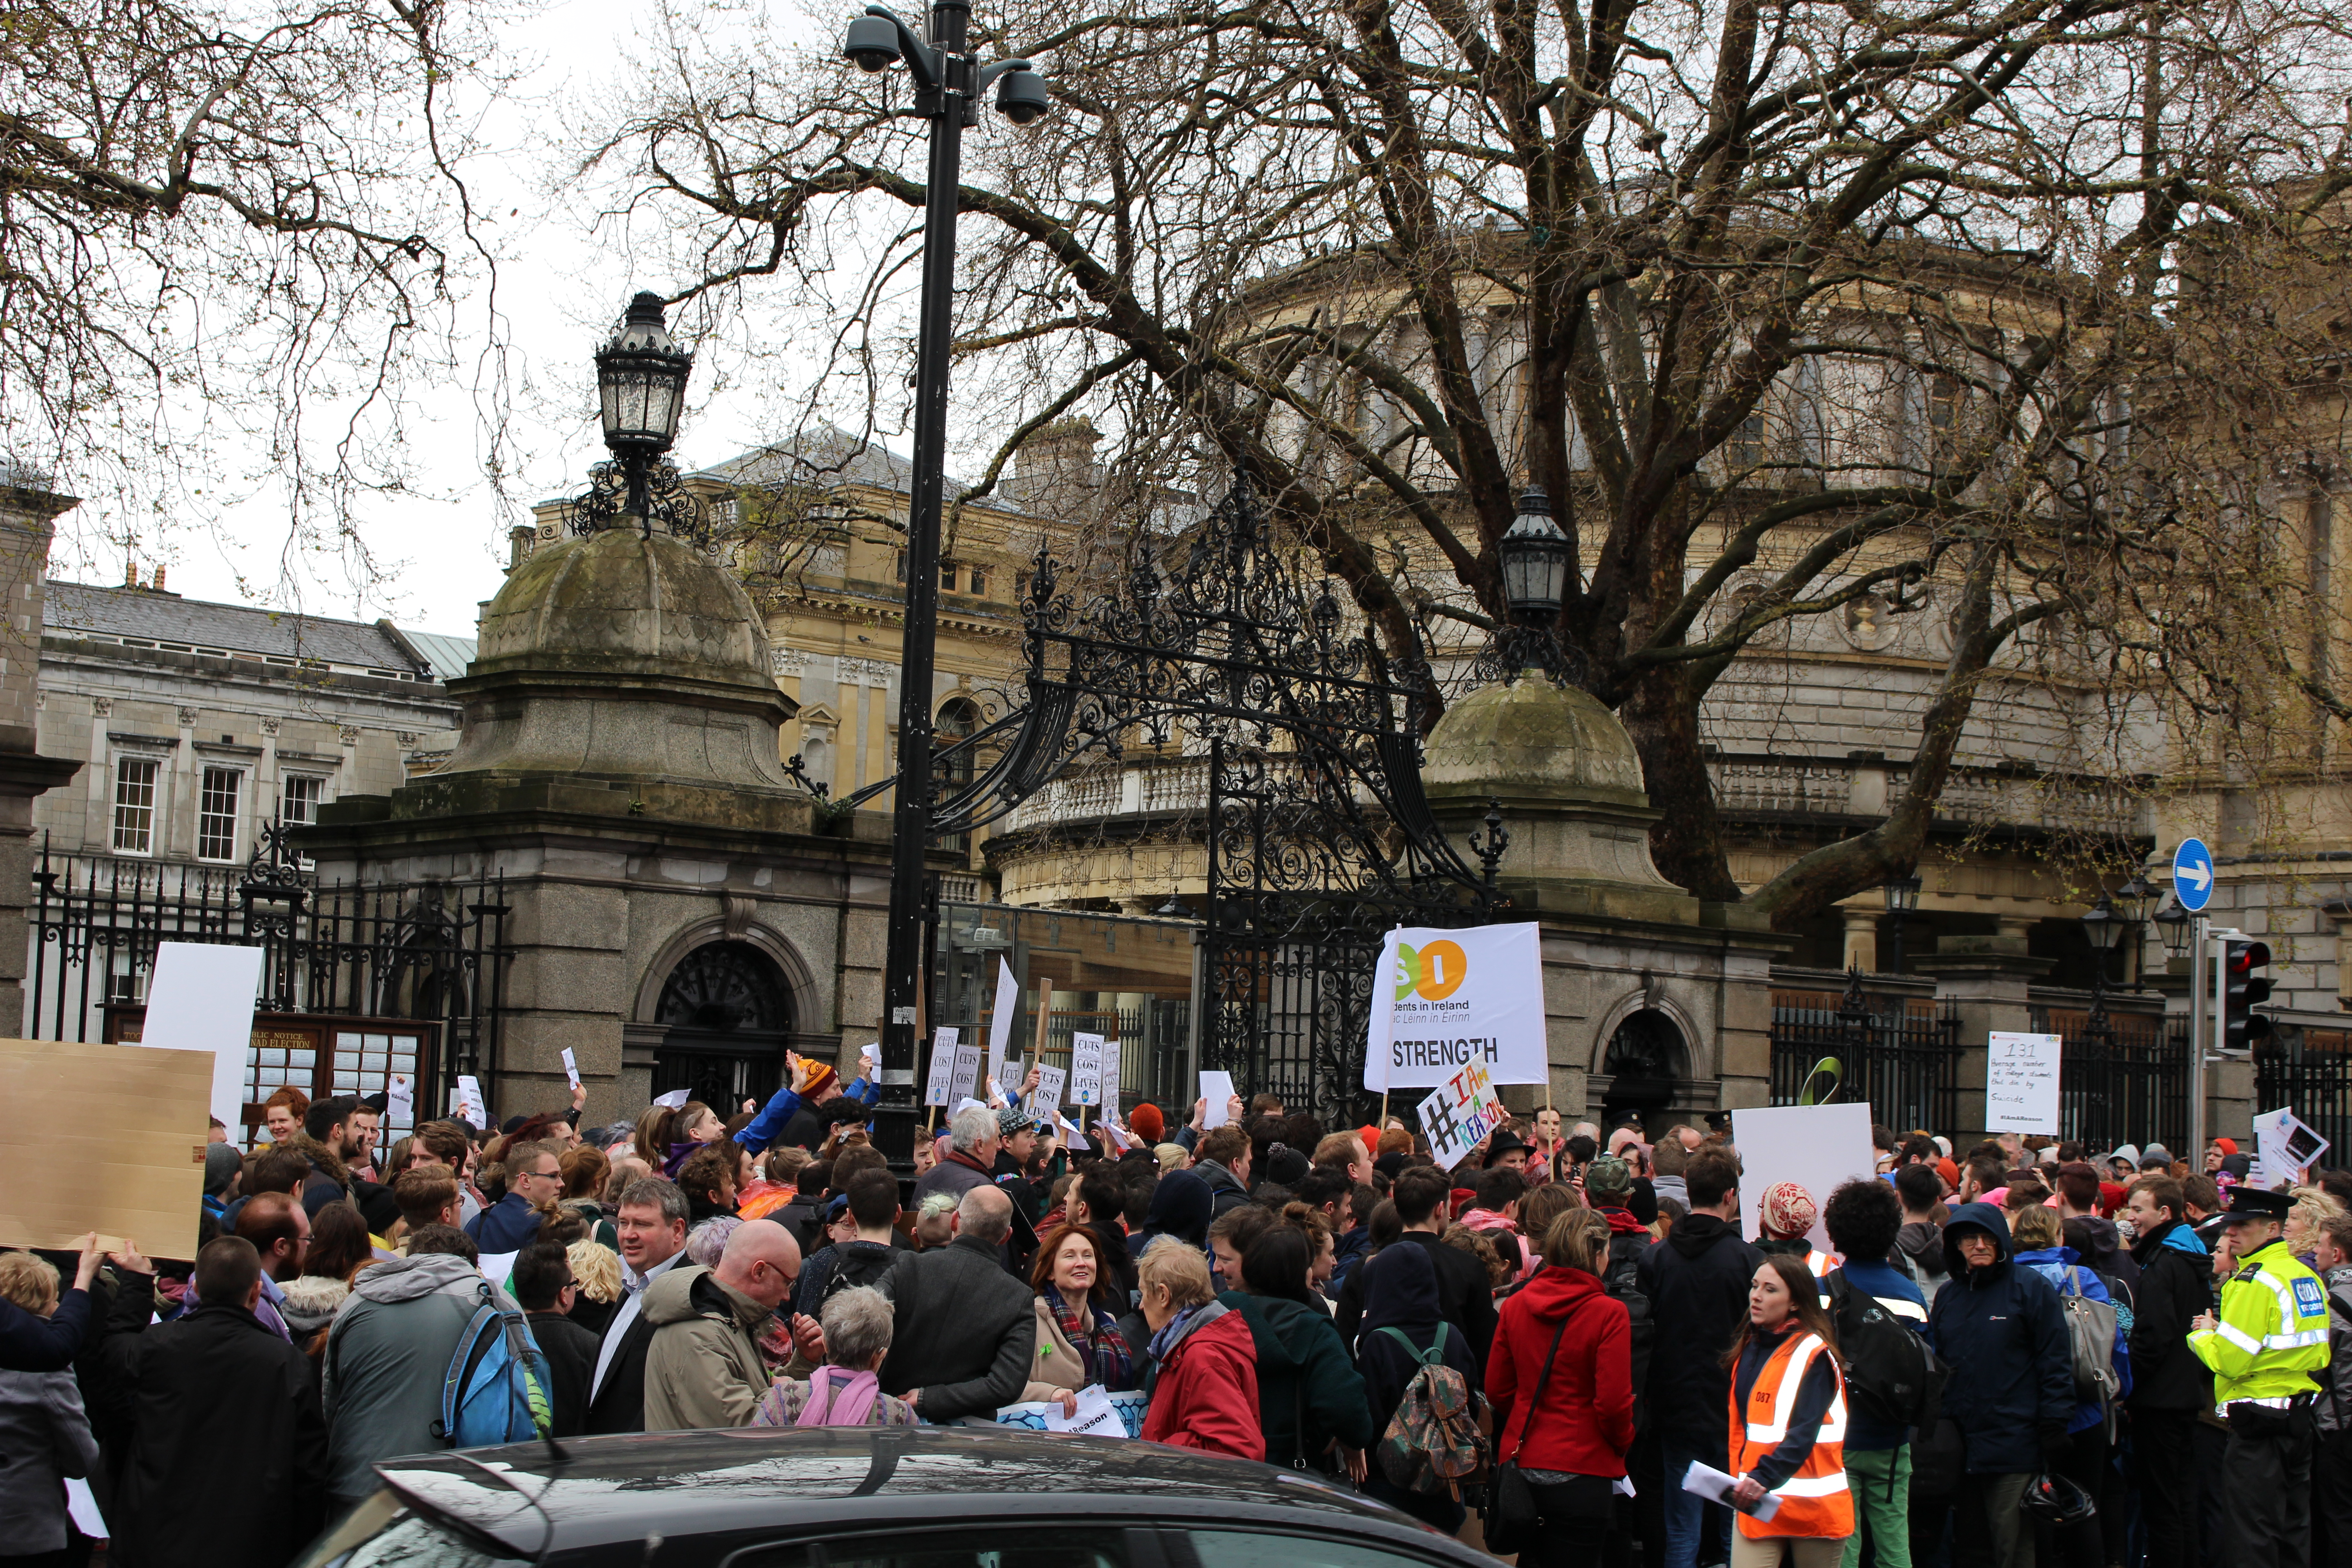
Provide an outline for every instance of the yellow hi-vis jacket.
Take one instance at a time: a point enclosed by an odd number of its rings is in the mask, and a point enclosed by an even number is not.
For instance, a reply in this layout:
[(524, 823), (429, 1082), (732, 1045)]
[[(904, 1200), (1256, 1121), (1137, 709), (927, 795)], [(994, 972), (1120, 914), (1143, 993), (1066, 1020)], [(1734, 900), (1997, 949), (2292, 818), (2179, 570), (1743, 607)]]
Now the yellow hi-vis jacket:
[(2242, 1402), (2285, 1409), (2295, 1395), (2315, 1392), (2317, 1384), (2311, 1373), (2329, 1365), (2327, 1293), (2325, 1282), (2275, 1238), (2245, 1257), (2244, 1265), (2223, 1284), (2216, 1329), (2191, 1332), (2187, 1339), (2191, 1352), (2213, 1372), (2217, 1411)]

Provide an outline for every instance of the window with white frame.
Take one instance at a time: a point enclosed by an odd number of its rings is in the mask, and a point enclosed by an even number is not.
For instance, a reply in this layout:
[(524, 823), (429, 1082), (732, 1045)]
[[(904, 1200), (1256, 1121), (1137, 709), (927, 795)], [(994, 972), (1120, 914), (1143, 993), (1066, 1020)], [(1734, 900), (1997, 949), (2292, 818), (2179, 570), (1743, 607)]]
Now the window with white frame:
[(160, 767), (159, 759), (124, 755), (117, 760), (113, 809), (112, 847), (117, 853), (149, 855), (152, 853)]
[(278, 819), (281, 825), (309, 824), (317, 821), (318, 809), (323, 799), (324, 778), (317, 775), (288, 774), (282, 779)]
[(197, 823), (197, 859), (214, 861), (233, 861), (236, 857), (238, 816), (244, 773), (241, 769), (208, 765), (203, 772)]

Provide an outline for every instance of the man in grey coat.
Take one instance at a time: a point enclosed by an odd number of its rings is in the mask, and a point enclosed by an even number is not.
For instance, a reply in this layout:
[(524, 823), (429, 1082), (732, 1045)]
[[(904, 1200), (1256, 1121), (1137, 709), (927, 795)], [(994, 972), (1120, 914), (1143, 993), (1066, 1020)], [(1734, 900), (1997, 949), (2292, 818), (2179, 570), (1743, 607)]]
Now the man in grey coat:
[(892, 1345), (879, 1374), (884, 1392), (905, 1399), (927, 1422), (944, 1423), (964, 1415), (987, 1415), (1021, 1397), (1035, 1346), (1036, 1321), (1032, 1291), (1002, 1267), (1000, 1248), (1011, 1234), (1013, 1217), (1011, 1197), (992, 1185), (967, 1191), (956, 1212), (954, 1238), (947, 1247), (908, 1255), (894, 1268), (887, 1281), (896, 1317)]
[[(440, 1417), (445, 1376), (486, 1284), (476, 1265), (474, 1244), (454, 1227), (428, 1225), (411, 1236), (409, 1256), (374, 1263), (356, 1276), (348, 1302), (334, 1321), (324, 1352), (320, 1393), (328, 1431), (327, 1483), (331, 1507), (350, 1505), (372, 1494), (379, 1485), (370, 1467), (378, 1460), (446, 1447), (432, 1429)], [(520, 1311), (507, 1293), (491, 1287), (494, 1300), (503, 1310)]]

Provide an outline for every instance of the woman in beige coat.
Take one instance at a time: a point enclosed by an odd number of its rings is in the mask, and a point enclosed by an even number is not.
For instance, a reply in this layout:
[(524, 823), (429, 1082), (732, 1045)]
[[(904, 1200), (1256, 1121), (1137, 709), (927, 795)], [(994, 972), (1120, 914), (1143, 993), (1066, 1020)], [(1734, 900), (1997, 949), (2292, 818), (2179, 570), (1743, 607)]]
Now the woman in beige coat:
[(1076, 1390), (1097, 1384), (1110, 1393), (1137, 1387), (1131, 1349), (1121, 1336), (1108, 1307), (1125, 1305), (1106, 1276), (1094, 1236), (1083, 1226), (1066, 1224), (1054, 1230), (1040, 1248), (1032, 1273), (1037, 1319), (1036, 1358), (1021, 1398), (1026, 1402), (1060, 1401), (1066, 1414), (1075, 1412)]

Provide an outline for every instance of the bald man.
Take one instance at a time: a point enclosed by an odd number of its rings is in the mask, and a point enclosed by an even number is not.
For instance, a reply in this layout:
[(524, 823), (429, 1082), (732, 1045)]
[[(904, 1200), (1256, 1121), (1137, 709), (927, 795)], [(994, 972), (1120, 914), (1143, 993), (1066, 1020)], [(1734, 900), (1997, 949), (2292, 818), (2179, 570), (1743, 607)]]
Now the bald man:
[(1013, 1229), (1013, 1211), (1009, 1195), (993, 1185), (972, 1188), (961, 1198), (950, 1245), (908, 1255), (891, 1270), (887, 1289), (896, 1307), (893, 1342), (880, 1373), (883, 1390), (906, 1399), (928, 1422), (943, 1423), (966, 1415), (989, 1414), (1017, 1400), (1026, 1384), (1035, 1345), (1036, 1321), (1032, 1291), (1003, 1268), (1001, 1248)]
[(647, 1288), (641, 1314), (653, 1331), (646, 1349), (644, 1379), (645, 1430), (651, 1431), (747, 1426), (771, 1381), (757, 1343), (757, 1334), (796, 1287), (802, 1261), (799, 1245), (788, 1230), (779, 1226), (751, 1222), (735, 1228), (715, 1269), (690, 1264), (671, 1268)]

